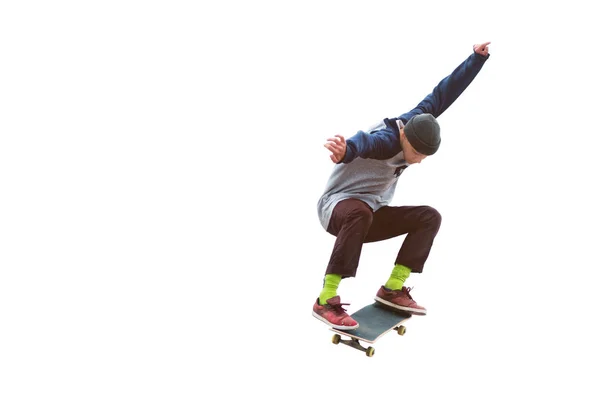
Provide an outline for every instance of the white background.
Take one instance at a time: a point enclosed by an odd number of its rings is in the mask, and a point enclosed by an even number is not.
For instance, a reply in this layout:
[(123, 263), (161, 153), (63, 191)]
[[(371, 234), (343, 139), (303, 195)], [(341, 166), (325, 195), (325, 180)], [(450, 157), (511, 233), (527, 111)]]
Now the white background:
[[(231, 2), (153, 1), (53, 2), (13, 1), (0, 6), (0, 398), (98, 398), (345, 397), (382, 396), (488, 398), (570, 397), (597, 398), (598, 345), (598, 178), (597, 21), (588, 2), (408, 2), (376, 1)], [(429, 309), (429, 315), (409, 321), (407, 335), (382, 337), (372, 359), (348, 347), (331, 345), (331, 332), (310, 315), (334, 241), (319, 225), (315, 206), (333, 166), (322, 143), (333, 134), (351, 135), (381, 120), (410, 110), (471, 53), (472, 44), (491, 40), (491, 57), (466, 92), (439, 119), (444, 140), (439, 153), (403, 173), (393, 204), (428, 204), (440, 210), (444, 221), (423, 274), (409, 278), (415, 298)], [(378, 287), (386, 281), (403, 238), (365, 245), (357, 278), (342, 281), (339, 292), (351, 312), (371, 302)]]

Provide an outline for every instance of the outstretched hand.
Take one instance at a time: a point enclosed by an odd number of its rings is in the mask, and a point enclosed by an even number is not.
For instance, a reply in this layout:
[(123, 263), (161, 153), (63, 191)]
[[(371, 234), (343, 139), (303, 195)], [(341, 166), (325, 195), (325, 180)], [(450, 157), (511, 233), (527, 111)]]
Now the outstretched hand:
[(489, 52), (489, 44), (492, 42), (485, 42), (487, 43), (480, 44), (476, 44), (473, 46), (473, 50), (478, 54), (479, 54), (483, 56), (487, 56)]
[(343, 160), (345, 156), (346, 150), (346, 142), (344, 137), (336, 134), (334, 138), (329, 138), (327, 142), (324, 146), (333, 153), (330, 156), (331, 160), (336, 164)]

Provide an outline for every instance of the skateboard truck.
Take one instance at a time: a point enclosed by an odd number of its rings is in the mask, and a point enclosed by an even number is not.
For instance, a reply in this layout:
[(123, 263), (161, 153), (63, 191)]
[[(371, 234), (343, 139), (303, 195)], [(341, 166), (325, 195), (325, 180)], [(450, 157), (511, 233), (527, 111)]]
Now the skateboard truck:
[(354, 338), (346, 339), (342, 339), (339, 334), (335, 334), (332, 339), (332, 342), (336, 345), (340, 343), (344, 344), (361, 351), (366, 352), (367, 357), (371, 357), (375, 354), (375, 350), (372, 346), (366, 347), (361, 345), (358, 339)]
[[(365, 352), (367, 357), (372, 357), (375, 353), (375, 349), (370, 346), (366, 347), (360, 344), (360, 340), (353, 337), (348, 337), (351, 339), (342, 339), (340, 334), (335, 334), (332, 338), (332, 343), (336, 345), (340, 343), (344, 344), (358, 350)], [(397, 331), (398, 335), (404, 335), (406, 331), (406, 327), (404, 325), (400, 325), (392, 328)]]

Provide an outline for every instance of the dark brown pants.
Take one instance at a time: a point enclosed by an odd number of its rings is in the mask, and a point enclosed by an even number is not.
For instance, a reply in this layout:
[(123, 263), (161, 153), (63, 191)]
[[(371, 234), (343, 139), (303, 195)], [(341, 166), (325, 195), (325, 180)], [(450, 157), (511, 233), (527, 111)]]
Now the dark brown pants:
[(434, 208), (427, 206), (420, 206), (382, 207), (375, 212), (364, 202), (354, 199), (339, 201), (334, 210), (327, 231), (337, 237), (327, 270), (326, 274), (334, 273), (347, 277), (355, 277), (363, 243), (379, 241), (407, 234), (394, 262), (410, 268), (415, 273), (421, 273), (441, 224), (441, 215)]

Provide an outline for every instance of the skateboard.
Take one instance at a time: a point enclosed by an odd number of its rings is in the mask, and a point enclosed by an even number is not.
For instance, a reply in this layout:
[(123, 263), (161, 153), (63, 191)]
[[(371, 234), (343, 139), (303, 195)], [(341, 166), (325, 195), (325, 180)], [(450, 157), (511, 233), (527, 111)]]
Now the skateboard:
[[(340, 330), (333, 327), (329, 329), (336, 333), (331, 340), (336, 345), (341, 343), (365, 352), (368, 357), (372, 357), (376, 350), (370, 346), (366, 347), (361, 345), (360, 341), (373, 344), (382, 336), (392, 330), (396, 330), (399, 335), (404, 335), (406, 331), (406, 327), (402, 324), (413, 315), (410, 313), (395, 309), (377, 302), (375, 302), (366, 306), (351, 314), (351, 317), (359, 323), (359, 328), (351, 330)], [(341, 335), (348, 337), (350, 339), (343, 339)]]

